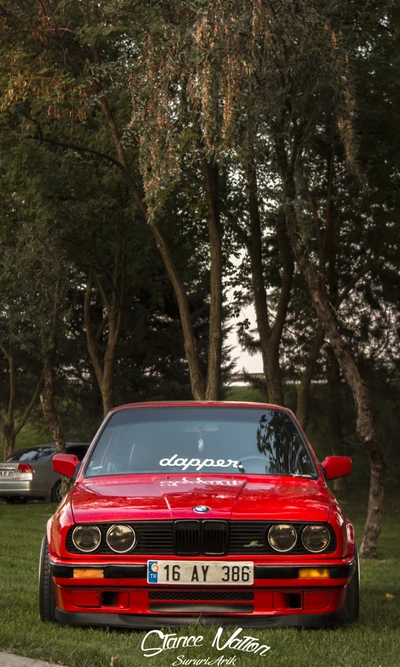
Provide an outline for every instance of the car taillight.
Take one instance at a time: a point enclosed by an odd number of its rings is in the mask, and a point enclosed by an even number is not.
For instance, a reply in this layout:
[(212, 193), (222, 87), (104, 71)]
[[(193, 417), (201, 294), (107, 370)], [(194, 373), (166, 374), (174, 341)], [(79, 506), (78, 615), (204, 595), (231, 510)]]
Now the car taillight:
[(34, 468), (29, 464), (25, 463), (20, 463), (18, 466), (17, 472), (20, 473), (32, 473), (34, 472)]

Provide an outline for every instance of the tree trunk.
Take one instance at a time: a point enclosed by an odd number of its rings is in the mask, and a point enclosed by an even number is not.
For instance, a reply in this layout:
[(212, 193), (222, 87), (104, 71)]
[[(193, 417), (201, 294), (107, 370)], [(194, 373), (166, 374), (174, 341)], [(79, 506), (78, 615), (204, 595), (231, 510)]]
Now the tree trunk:
[[(93, 273), (91, 270), (88, 275), (84, 304), (84, 318), (86, 334), (87, 346), (90, 357), (102, 398), (103, 412), (103, 416), (107, 415), (110, 410), (114, 407), (113, 392), (114, 368), (116, 357), (116, 347), (120, 336), (122, 314), (121, 313), (121, 305), (116, 303), (117, 298), (114, 293), (111, 303), (107, 298), (98, 277), (97, 282), (103, 305), (107, 313), (107, 318), (103, 319), (108, 323), (108, 329), (106, 341), (106, 348), (103, 359), (101, 361), (98, 345), (98, 336), (93, 334), (93, 326), (91, 314), (91, 302), (93, 286)], [(114, 279), (115, 290), (118, 288)], [(102, 332), (103, 330), (103, 322), (100, 326)]]
[[(54, 400), (54, 358), (55, 350), (53, 349), (45, 353), (44, 372), (44, 383), (42, 391), (40, 395), (40, 401), (44, 418), (48, 426), (55, 444), (57, 453), (65, 453), (65, 439), (58, 414), (55, 407)], [(66, 477), (62, 477), (62, 495), (64, 496), (72, 485), (72, 480)]]
[(200, 368), (199, 357), (196, 340), (193, 329), (191, 318), (189, 301), (184, 286), (180, 277), (173, 259), (172, 254), (164, 236), (156, 224), (149, 224), (155, 238), (157, 245), (170, 279), (173, 286), (178, 305), (183, 335), (185, 352), (186, 357), (188, 364), (189, 375), (192, 393), (195, 400), (204, 400), (206, 395), (206, 383)]
[[(281, 280), (281, 284), (276, 313), (275, 320), (271, 330), (270, 340), (268, 344), (269, 358), (273, 375), (271, 377), (272, 386), (275, 393), (271, 395), (271, 402), (275, 402), (279, 405), (283, 405), (282, 387), (281, 374), (279, 362), (279, 352), (282, 335), (290, 299), (294, 270), (294, 258), (286, 228), (286, 218), (285, 211), (281, 210), (278, 217), (277, 226), (277, 239), (282, 263)], [(279, 389), (277, 384), (279, 380)]]
[(290, 165), (287, 158), (283, 137), (279, 136), (277, 140), (277, 156), (282, 176), (287, 214), (286, 218), (288, 233), (298, 266), (306, 281), (314, 308), (341, 368), (344, 377), (352, 393), (356, 408), (357, 421), (356, 428), (358, 438), (368, 452), (371, 464), (371, 479), (368, 512), (359, 556), (366, 558), (375, 558), (378, 538), (381, 530), (380, 521), (384, 495), (385, 463), (382, 444), (376, 436), (373, 420), (368, 390), (339, 330), (334, 311), (327, 296), (325, 275), (315, 267), (308, 256), (306, 246), (307, 242), (305, 221), (297, 213), (293, 203), (296, 199), (296, 187), (294, 179), (294, 168), (297, 157), (297, 136), (294, 137)]
[(0, 342), (0, 349), (6, 357), (9, 364), (9, 373), (10, 377), (9, 390), (9, 401), (8, 406), (7, 417), (5, 420), (0, 414), (0, 430), (2, 435), (4, 448), (4, 458), (6, 458), (14, 452), (15, 446), (15, 441), (18, 434), (25, 425), (38, 399), (43, 380), (43, 372), (38, 381), (30, 402), (19, 416), (17, 424), (15, 426), (15, 404), (16, 382), (16, 372), (14, 360), (11, 353), (7, 351), (4, 345)]
[(305, 367), (300, 380), (298, 391), (297, 400), (296, 415), (304, 431), (308, 425), (309, 415), (310, 388), (315, 366), (318, 359), (325, 336), (324, 330), (322, 326), (318, 326), (306, 363)]
[(280, 247), (283, 266), (282, 284), (277, 313), (274, 325), (270, 327), (267, 297), (264, 281), (262, 250), (262, 238), (261, 223), (257, 193), (257, 179), (255, 167), (253, 161), (249, 160), (247, 167), (247, 178), (249, 202), (249, 212), (251, 228), (251, 238), (248, 247), (251, 259), (252, 281), (256, 318), (263, 364), (263, 369), (267, 387), (268, 402), (283, 406), (283, 397), (281, 373), (279, 359), (279, 351), (283, 327), (285, 322), (291, 287), (294, 265), (291, 251), (287, 252), (288, 248), (288, 241), (284, 225), (284, 212), (280, 213), (277, 229), (278, 240)]
[(103, 417), (106, 413), (104, 411), (104, 405), (102, 388), (103, 378), (103, 370), (98, 349), (96, 338), (93, 332), (92, 325), (91, 305), (93, 285), (93, 275), (90, 269), (87, 281), (84, 302), (84, 318), (87, 346), (92, 365), (102, 398), (103, 404)]
[(115, 345), (107, 345), (106, 353), (104, 359), (102, 380), (100, 388), (102, 399), (104, 417), (114, 406), (113, 376), (115, 361)]
[[(344, 455), (343, 441), (342, 418), (342, 403), (341, 390), (340, 369), (338, 361), (331, 348), (328, 351), (328, 417), (330, 432), (332, 439), (332, 453), (335, 455)], [(335, 491), (345, 491), (347, 487), (347, 478), (344, 477), (333, 480), (333, 486)]]
[(218, 167), (210, 164), (203, 160), (202, 165), (208, 209), (208, 224), (210, 248), (210, 306), (207, 378), (206, 392), (205, 396), (206, 400), (218, 400), (220, 392), (222, 353), (222, 264), (221, 247), (219, 202)]
[[(176, 296), (184, 340), (184, 345), (193, 397), (197, 400), (203, 400), (206, 395), (206, 383), (201, 371), (197, 346), (192, 324), (188, 297), (176, 266), (170, 249), (166, 239), (160, 228), (155, 224), (149, 222), (147, 208), (142, 198), (130, 171), (116, 122), (101, 83), (100, 79), (94, 83), (94, 90), (97, 96), (97, 101), (105, 116), (123, 175), (133, 201), (137, 204), (140, 215), (144, 223), (148, 224), (149, 228), (153, 235)], [(93, 48), (93, 52), (95, 65), (101, 66), (100, 54), (97, 48)]]
[(360, 374), (356, 364), (348, 351), (344, 340), (340, 334), (333, 310), (326, 295), (323, 282), (324, 277), (316, 271), (298, 245), (296, 239), (296, 256), (300, 269), (305, 277), (316, 312), (339, 363), (345, 379), (352, 392), (356, 407), (357, 415), (357, 436), (368, 452), (371, 464), (371, 480), (368, 513), (364, 531), (364, 536), (360, 551), (360, 556), (366, 558), (376, 558), (377, 540), (381, 531), (380, 524), (380, 518), (383, 505), (385, 472), (386, 468), (382, 446), (375, 433), (368, 390)]
[(11, 352), (6, 349), (4, 345), (0, 342), (0, 348), (8, 362), (9, 370), (9, 397), (7, 415), (5, 420), (0, 414), (0, 422), (2, 434), (4, 459), (5, 460), (14, 452), (16, 435), (14, 424), (15, 393), (16, 391), (16, 377), (14, 360)]
[(268, 310), (267, 295), (264, 282), (262, 252), (262, 240), (261, 223), (257, 195), (257, 183), (255, 167), (250, 159), (247, 168), (247, 178), (249, 202), (249, 211), (251, 230), (251, 237), (249, 247), (251, 263), (253, 293), (258, 335), (259, 335), (264, 374), (267, 388), (268, 402), (279, 404), (283, 402), (279, 364), (279, 359), (273, 363), (269, 358), (269, 352), (268, 345), (271, 333)]
[(40, 401), (44, 418), (49, 428), (58, 453), (65, 453), (65, 440), (58, 413), (57, 413), (54, 402), (54, 370), (53, 366), (54, 362), (54, 350), (46, 351), (44, 366), (44, 382), (42, 391), (40, 395)]
[(376, 552), (378, 539), (381, 532), (381, 517), (383, 510), (384, 494), (384, 490), (386, 478), (386, 463), (384, 455), (382, 451), (378, 449), (368, 449), (370, 465), (370, 481), (367, 518), (365, 525), (363, 538), (360, 549), (360, 556), (363, 558), (376, 558), (377, 554)]
[(16, 438), (14, 430), (14, 424), (3, 423), (2, 433), (3, 443), (4, 460), (5, 460), (14, 453), (15, 449), (15, 440)]

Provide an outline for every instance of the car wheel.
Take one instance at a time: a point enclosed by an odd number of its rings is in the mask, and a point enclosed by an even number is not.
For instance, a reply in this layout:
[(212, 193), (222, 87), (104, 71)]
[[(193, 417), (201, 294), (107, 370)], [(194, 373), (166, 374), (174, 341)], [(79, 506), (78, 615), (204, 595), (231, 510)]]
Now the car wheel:
[(46, 535), (42, 541), (39, 565), (39, 608), (41, 620), (45, 622), (51, 622), (55, 621), (55, 611), (56, 607), (55, 590), (53, 579), (50, 571), (49, 552), (47, 538)]
[(50, 496), (50, 501), (60, 503), (62, 499), (62, 483), (61, 479), (56, 482), (51, 491)]
[(355, 553), (356, 567), (354, 573), (350, 582), (348, 586), (347, 595), (347, 599), (348, 621), (353, 622), (357, 620), (359, 616), (359, 608), (360, 572), (359, 559), (357, 547), (355, 547)]

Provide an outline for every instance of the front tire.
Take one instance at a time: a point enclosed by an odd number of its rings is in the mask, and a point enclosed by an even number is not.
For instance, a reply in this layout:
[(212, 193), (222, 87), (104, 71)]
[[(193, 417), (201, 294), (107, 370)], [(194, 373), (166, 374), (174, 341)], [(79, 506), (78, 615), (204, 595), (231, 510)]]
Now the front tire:
[(45, 622), (54, 622), (55, 620), (56, 601), (55, 594), (55, 588), (52, 576), (50, 570), (49, 551), (47, 537), (45, 536), (42, 541), (39, 565), (39, 610), (41, 620)]
[(50, 500), (51, 502), (55, 502), (60, 503), (62, 499), (62, 481), (61, 479), (56, 482), (51, 491), (50, 496)]
[(348, 622), (355, 622), (359, 618), (360, 580), (360, 569), (358, 551), (357, 546), (355, 546), (355, 555), (356, 567), (351, 580), (348, 586), (347, 595), (347, 602), (346, 604), (348, 612)]

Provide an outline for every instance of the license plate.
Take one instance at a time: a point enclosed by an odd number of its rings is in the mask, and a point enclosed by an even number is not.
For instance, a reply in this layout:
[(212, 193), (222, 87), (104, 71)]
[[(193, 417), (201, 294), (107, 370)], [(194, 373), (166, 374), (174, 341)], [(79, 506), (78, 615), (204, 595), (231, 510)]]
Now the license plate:
[(14, 476), (14, 470), (0, 470), (0, 476), (5, 477)]
[(210, 585), (252, 585), (254, 582), (254, 566), (253, 562), (234, 562), (229, 563), (217, 561), (187, 561), (165, 560), (149, 560), (147, 563), (147, 582), (150, 584), (161, 584)]

